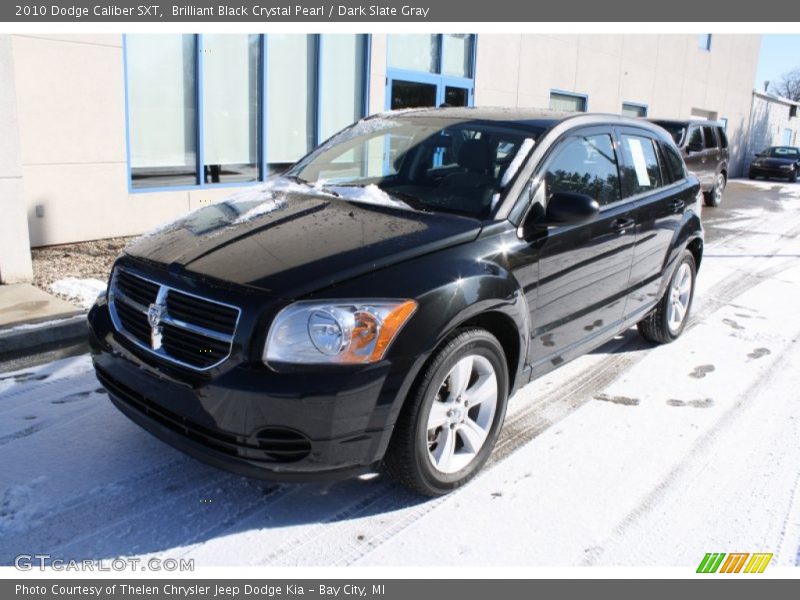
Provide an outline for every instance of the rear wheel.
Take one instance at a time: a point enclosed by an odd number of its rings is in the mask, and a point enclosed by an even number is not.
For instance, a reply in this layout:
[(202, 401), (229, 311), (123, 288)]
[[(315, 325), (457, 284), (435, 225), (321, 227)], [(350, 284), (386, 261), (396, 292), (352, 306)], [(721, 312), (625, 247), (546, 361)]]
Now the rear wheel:
[(716, 207), (720, 205), (722, 201), (722, 197), (726, 186), (726, 178), (724, 173), (719, 173), (716, 177), (713, 188), (709, 191), (705, 193), (705, 204), (708, 206)]
[(494, 446), (505, 416), (508, 390), (507, 366), (503, 350), (497, 339), (486, 330), (478, 328), (466, 328), (455, 331), (421, 374), (398, 419), (384, 463), (386, 470), (398, 481), (424, 495), (433, 496), (445, 494), (469, 481), (486, 462)]
[(664, 295), (654, 310), (638, 323), (637, 327), (641, 335), (649, 341), (662, 344), (671, 342), (678, 338), (687, 324), (693, 297), (696, 274), (696, 267), (694, 257), (690, 251), (684, 250)]

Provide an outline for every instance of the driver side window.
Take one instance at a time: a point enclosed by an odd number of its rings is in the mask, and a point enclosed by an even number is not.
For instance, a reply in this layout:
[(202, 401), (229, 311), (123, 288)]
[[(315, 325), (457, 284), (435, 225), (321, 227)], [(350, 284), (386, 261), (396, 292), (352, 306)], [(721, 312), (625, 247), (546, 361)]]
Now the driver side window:
[(546, 188), (545, 195), (548, 200), (555, 192), (569, 192), (585, 194), (595, 199), (601, 206), (618, 201), (621, 197), (617, 156), (611, 136), (607, 134), (590, 135), (573, 137), (562, 143), (546, 170), (544, 180)]

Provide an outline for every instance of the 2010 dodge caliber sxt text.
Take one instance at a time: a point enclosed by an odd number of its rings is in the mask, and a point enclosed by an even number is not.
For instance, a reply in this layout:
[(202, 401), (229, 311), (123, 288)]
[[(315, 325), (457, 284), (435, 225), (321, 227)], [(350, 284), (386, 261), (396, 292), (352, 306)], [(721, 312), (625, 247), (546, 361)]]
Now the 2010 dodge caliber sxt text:
[(159, 438), (204, 461), (240, 474), (270, 479), (303, 480), (348, 476), (382, 466), (402, 482), (425, 495), (444, 494), (469, 480), (488, 459), (503, 423), (509, 396), (532, 379), (592, 349), (636, 323), (643, 337), (658, 343), (674, 341), (686, 325), (703, 248), (700, 189), (666, 131), (644, 121), (612, 116), (477, 109), (446, 108), (405, 111), (366, 118), (340, 133), (266, 185), (196, 211), (135, 241), (116, 261), (106, 293), (88, 315), (96, 374), (121, 412)]

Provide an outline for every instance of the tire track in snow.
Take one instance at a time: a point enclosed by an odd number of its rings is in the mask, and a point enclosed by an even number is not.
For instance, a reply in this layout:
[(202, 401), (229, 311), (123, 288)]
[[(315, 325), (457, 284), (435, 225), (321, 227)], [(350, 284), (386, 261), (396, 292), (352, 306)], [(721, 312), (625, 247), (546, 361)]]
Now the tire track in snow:
[(792, 346), (800, 337), (800, 331), (796, 331), (789, 342), (762, 373), (739, 396), (738, 400), (729, 407), (716, 421), (713, 426), (696, 440), (688, 453), (684, 454), (680, 460), (630, 512), (621, 519), (611, 535), (596, 545), (596, 549), (583, 560), (582, 566), (592, 566), (597, 564), (604, 553), (604, 549), (616, 539), (622, 536), (641, 519), (663, 501), (668, 491), (680, 478), (684, 476), (697, 464), (703, 464), (699, 457), (707, 454), (718, 435), (734, 422), (743, 408), (753, 403), (758, 397), (757, 392), (786, 365), (788, 356), (793, 350)]

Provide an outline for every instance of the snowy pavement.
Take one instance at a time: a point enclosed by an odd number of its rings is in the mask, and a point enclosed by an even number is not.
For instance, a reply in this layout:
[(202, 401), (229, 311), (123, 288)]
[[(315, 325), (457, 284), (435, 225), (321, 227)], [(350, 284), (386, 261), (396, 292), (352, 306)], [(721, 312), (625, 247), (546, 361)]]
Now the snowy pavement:
[(800, 565), (800, 227), (800, 184), (731, 182), (724, 206), (703, 213), (709, 233), (690, 325), (676, 344), (654, 348), (639, 339), (635, 329), (524, 388), (512, 399), (503, 433), (489, 465), (470, 485), (440, 500), (420, 499), (379, 475), (330, 484), (288, 485), (247, 480), (208, 467), (157, 441), (114, 409), (94, 377), (88, 357), (82, 356), (0, 376), (0, 564), (9, 565), (17, 554), (47, 552), (54, 557), (102, 559), (149, 556), (194, 558), (197, 565), (635, 565), (695, 567), (706, 552), (773, 552), (773, 565)]

